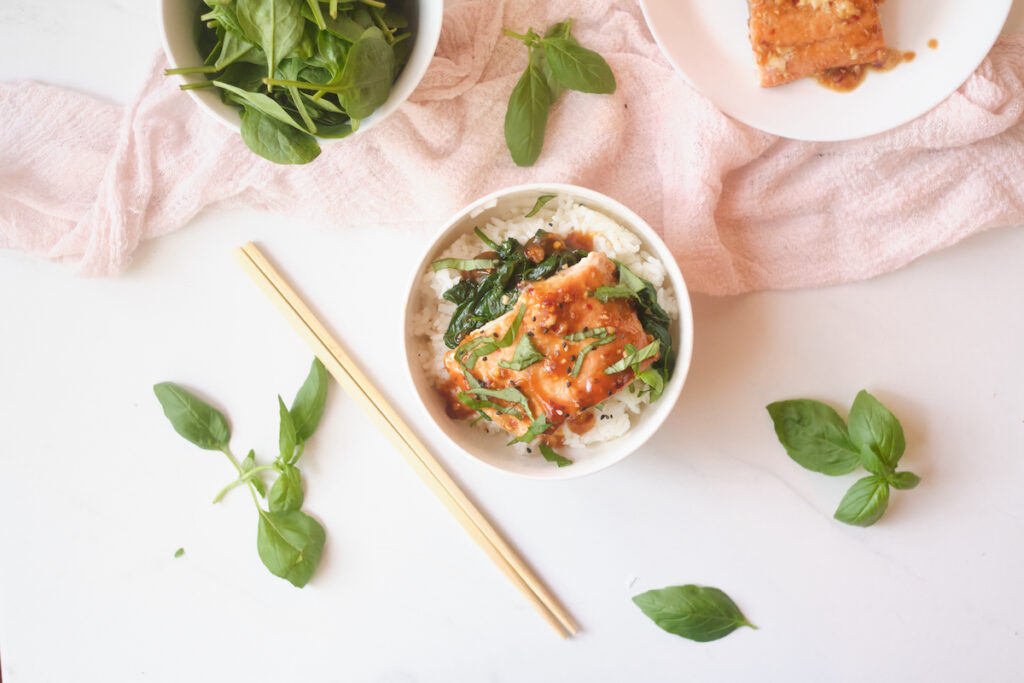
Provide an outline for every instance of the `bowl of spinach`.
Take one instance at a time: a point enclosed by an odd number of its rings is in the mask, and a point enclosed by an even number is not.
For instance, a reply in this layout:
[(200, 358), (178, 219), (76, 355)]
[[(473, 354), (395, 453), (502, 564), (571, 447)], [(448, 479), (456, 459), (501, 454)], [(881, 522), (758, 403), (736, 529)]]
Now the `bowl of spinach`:
[(439, 38), (444, 0), (162, 0), (160, 13), (163, 44), (171, 67), (166, 71), (207, 113), (239, 134), (254, 153), (279, 164), (305, 164), (319, 156), (321, 143), (338, 140), (370, 129), (399, 107), (411, 94), (427, 70)]

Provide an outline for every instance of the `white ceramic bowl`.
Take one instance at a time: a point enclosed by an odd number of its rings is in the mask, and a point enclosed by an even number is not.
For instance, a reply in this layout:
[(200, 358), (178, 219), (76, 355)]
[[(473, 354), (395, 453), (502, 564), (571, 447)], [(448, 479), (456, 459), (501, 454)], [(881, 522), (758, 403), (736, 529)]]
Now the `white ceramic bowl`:
[[(365, 132), (384, 119), (404, 102), (416, 88), (427, 69), (437, 46), (442, 24), (443, 0), (400, 0), (399, 5), (408, 19), (414, 43), (409, 60), (398, 77), (387, 100), (369, 117), (361, 121), (358, 129), (353, 135)], [(203, 63), (195, 39), (195, 13), (202, 0), (161, 0), (160, 21), (164, 49), (172, 68), (199, 65)], [(235, 132), (240, 132), (240, 112), (236, 107), (223, 103), (216, 89), (203, 88), (184, 91), (196, 101), (202, 109)], [(182, 84), (207, 80), (204, 74), (174, 75)], [(321, 146), (342, 140), (317, 138)]]
[[(414, 392), (434, 424), (457, 449), (474, 460), (508, 473), (541, 479), (566, 479), (578, 477), (604, 469), (620, 461), (640, 447), (659, 427), (671, 411), (682, 389), (691, 360), (693, 337), (692, 314), (687, 288), (675, 260), (655, 231), (637, 215), (611, 198), (589, 189), (564, 184), (534, 184), (517, 186), (495, 192), (472, 203), (450, 220), (431, 242), (413, 272), (404, 309), (404, 341), (407, 365)], [(439, 254), (460, 236), (472, 232), (474, 226), (483, 226), (493, 216), (504, 218), (520, 215), (533, 204), (537, 197), (546, 194), (567, 195), (579, 202), (614, 219), (641, 239), (644, 250), (660, 259), (665, 266), (669, 282), (678, 300), (679, 314), (671, 330), (678, 354), (673, 375), (662, 396), (638, 415), (633, 415), (631, 429), (618, 439), (584, 449), (560, 449), (560, 453), (575, 461), (573, 465), (559, 468), (538, 455), (524, 457), (504, 445), (507, 440), (469, 427), (467, 421), (450, 419), (445, 413), (444, 400), (432, 384), (421, 364), (422, 338), (414, 335), (413, 314), (425, 305), (437, 305), (433, 290), (422, 291), (421, 280)]]

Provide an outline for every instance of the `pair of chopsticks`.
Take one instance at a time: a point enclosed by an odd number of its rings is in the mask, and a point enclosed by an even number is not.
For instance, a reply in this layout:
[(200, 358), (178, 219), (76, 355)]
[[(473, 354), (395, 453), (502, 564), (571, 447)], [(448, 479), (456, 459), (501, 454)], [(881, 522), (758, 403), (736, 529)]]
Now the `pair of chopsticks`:
[(326, 368), (375, 423), (456, 519), (505, 575), (526, 597), (542, 616), (563, 638), (577, 633), (577, 627), (569, 615), (526, 564), (510, 547), (460, 489), (436, 460), (290, 286), (268, 261), (255, 245), (250, 242), (235, 250), (234, 254), (238, 262), (306, 342)]

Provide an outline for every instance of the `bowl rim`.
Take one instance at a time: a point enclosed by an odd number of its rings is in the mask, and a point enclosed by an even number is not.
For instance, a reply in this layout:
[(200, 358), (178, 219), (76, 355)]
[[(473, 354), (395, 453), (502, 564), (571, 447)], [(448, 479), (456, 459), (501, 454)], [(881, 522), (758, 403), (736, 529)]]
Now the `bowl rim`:
[[(392, 114), (405, 103), (418, 86), (429, 68), (439, 42), (443, 20), (444, 0), (413, 0), (417, 3), (419, 13), (417, 31), (413, 37), (414, 45), (409, 60), (396, 80), (387, 100), (367, 118), (362, 120), (358, 129), (345, 138), (325, 138), (314, 136), (321, 146), (341, 142), (371, 129)], [(203, 89), (190, 89), (185, 91), (198, 106), (202, 110), (228, 128), (236, 133), (241, 131), (239, 114), (236, 109), (217, 100), (210, 100)], [(171, 69), (181, 66), (171, 46), (168, 28), (168, 17), (181, 8), (190, 4), (181, 0), (160, 0), (158, 19), (162, 47)], [(173, 78), (180, 84), (196, 82), (203, 78), (202, 74), (193, 75), (173, 74)], [(409, 69), (416, 55), (424, 54), (414, 70)], [(422, 30), (425, 25), (430, 29), (428, 34)], [(396, 98), (395, 94), (401, 90), (406, 91)], [(198, 4), (204, 0), (195, 0)]]
[[(693, 348), (693, 317), (689, 289), (676, 260), (659, 234), (641, 217), (617, 200), (591, 189), (573, 184), (540, 182), (516, 185), (497, 190), (475, 200), (458, 211), (436, 231), (421, 252), (407, 285), (401, 315), (402, 342), (405, 359), (405, 376), (420, 409), (437, 433), (467, 459), (493, 471), (535, 481), (545, 481), (577, 479), (606, 470), (639, 450), (664, 423), (677, 403), (690, 368)], [(573, 467), (555, 468), (543, 475), (507, 468), (474, 455), (451, 436), (435, 418), (421, 398), (414, 374), (410, 344), (410, 309), (426, 266), (439, 244), (458, 224), (487, 210), (488, 204), (517, 193), (568, 194), (579, 200), (593, 202), (595, 210), (612, 212), (612, 217), (643, 240), (645, 247), (653, 250), (665, 267), (679, 306), (678, 324), (680, 329), (679, 350), (672, 379), (657, 403), (650, 407), (660, 413), (642, 425), (643, 430), (632, 445), (600, 465), (577, 469)]]

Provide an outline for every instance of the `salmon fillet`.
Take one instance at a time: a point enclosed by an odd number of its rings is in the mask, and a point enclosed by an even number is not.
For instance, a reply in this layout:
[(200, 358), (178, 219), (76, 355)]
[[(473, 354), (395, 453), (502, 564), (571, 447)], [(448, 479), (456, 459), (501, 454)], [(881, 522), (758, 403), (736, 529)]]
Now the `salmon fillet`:
[(763, 87), (775, 86), (822, 72), (826, 69), (867, 63), (885, 59), (886, 47), (875, 0), (749, 0), (749, 36), (758, 69), (759, 84)]
[[(526, 397), (533, 418), (545, 417), (550, 425), (556, 426), (605, 400), (634, 380), (631, 368), (608, 375), (605, 370), (622, 359), (627, 343), (640, 350), (654, 340), (643, 329), (630, 299), (614, 298), (602, 303), (592, 295), (598, 287), (616, 285), (616, 265), (601, 252), (591, 252), (585, 259), (545, 280), (525, 284), (513, 309), (467, 336), (458, 348), (447, 353), (443, 361), (452, 381), (461, 392), (471, 389), (455, 356), (464, 348), (471, 348), (477, 338), (502, 339), (522, 310), (519, 328), (511, 344), (477, 359), (469, 373), (486, 389), (495, 390), (514, 387)], [(500, 427), (513, 435), (522, 436), (531, 424), (529, 417), (484, 407), (484, 411)], [(524, 334), (544, 358), (521, 370), (504, 367), (500, 363), (511, 361)], [(593, 347), (584, 356), (577, 376), (572, 376), (583, 349), (595, 341), (595, 336), (574, 340), (564, 339), (568, 335), (584, 336), (603, 329), (604, 340), (614, 334), (614, 339)], [(641, 371), (659, 358), (657, 354), (638, 365)], [(501, 405), (513, 405), (506, 401), (494, 400)]]

